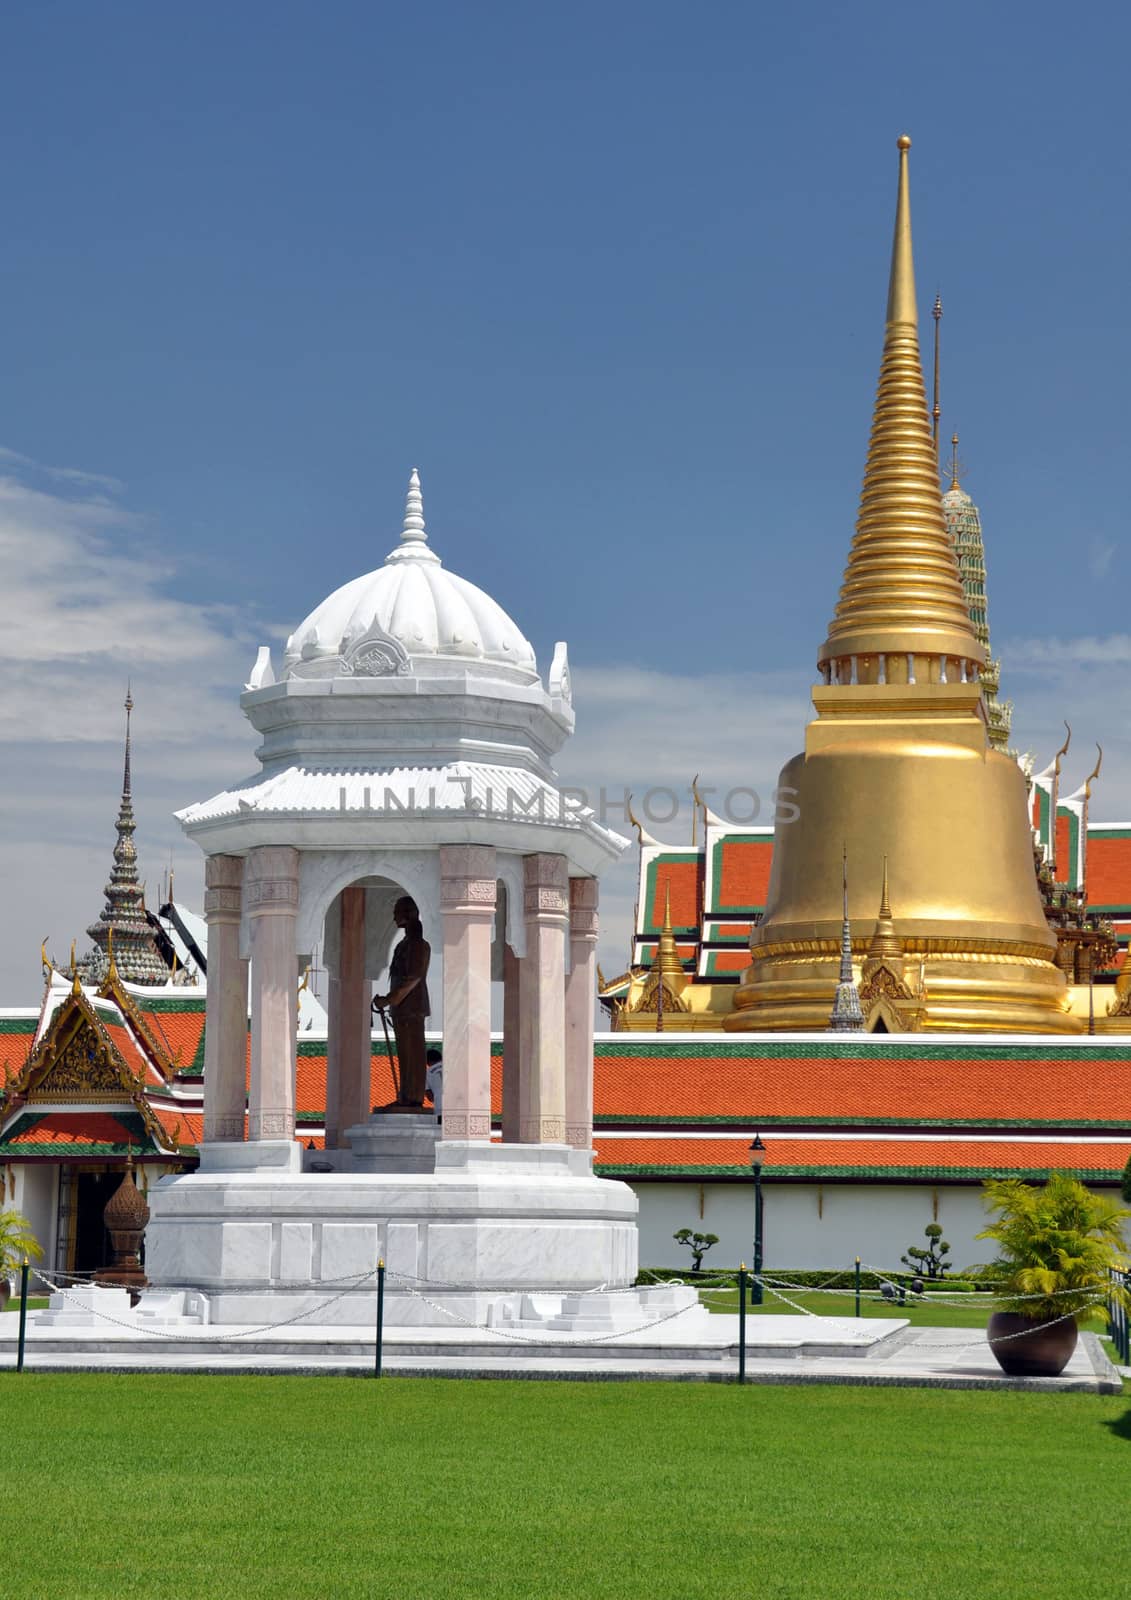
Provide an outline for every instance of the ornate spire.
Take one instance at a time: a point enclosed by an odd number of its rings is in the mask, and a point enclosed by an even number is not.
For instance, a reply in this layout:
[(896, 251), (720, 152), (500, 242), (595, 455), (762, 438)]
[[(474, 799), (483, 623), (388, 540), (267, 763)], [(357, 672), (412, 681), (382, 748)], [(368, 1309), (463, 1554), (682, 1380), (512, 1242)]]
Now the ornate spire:
[(940, 392), (940, 326), (943, 310), (941, 295), (937, 293), (932, 313), (934, 324), (934, 358), (933, 381), (932, 438), (937, 464), (939, 457), (939, 427), (941, 415)]
[(901, 958), (903, 949), (902, 942), (895, 932), (889, 897), (888, 874), (888, 858), (885, 854), (883, 861), (881, 897), (878, 915), (869, 946), (869, 958)]
[(683, 977), (684, 973), (671, 922), (670, 881), (666, 886), (664, 923), (658, 943), (656, 964), (663, 977)]
[(415, 560), (440, 561), (429, 545), (425, 521), (421, 485), (418, 470), (414, 467), (411, 472), (406, 497), (404, 518), (399, 543), (387, 557), (387, 562), (394, 562), (410, 559)]
[(889, 657), (886, 682), (907, 682), (909, 655), (923, 663), (911, 668), (917, 678), (941, 676), (939, 669), (928, 672), (927, 661), (943, 658), (980, 664), (984, 656), (967, 618), (955, 556), (943, 519), (937, 475), (937, 460), (928, 416), (919, 349), (912, 249), (907, 154), (911, 139), (900, 137), (898, 192), (882, 363), (859, 514), (837, 609), (818, 659), (822, 669), (834, 669), (837, 682), (851, 681), (851, 661), (860, 680), (880, 682), (879, 657)]
[(959, 436), (954, 432), (951, 442), (951, 459), (948, 465), (950, 484), (942, 499), (945, 522), (954, 544), (967, 610), (975, 635), (985, 654), (985, 661), (980, 673), (990, 746), (1008, 753), (1013, 705), (999, 700), (1000, 662), (991, 656), (984, 546), (978, 509), (959, 481), (961, 466), (958, 455)]
[(139, 984), (165, 984), (168, 980), (168, 970), (159, 952), (145, 910), (143, 890), (139, 880), (134, 834), (136, 827), (132, 803), (131, 770), (131, 716), (134, 702), (128, 686), (125, 704), (126, 728), (122, 794), (116, 826), (117, 836), (110, 879), (105, 888), (106, 903), (98, 922), (86, 930), (97, 948), (97, 955), (83, 962), (90, 976), (100, 978), (108, 972), (111, 962), (122, 979)]
[(847, 870), (847, 851), (845, 848), (842, 864), (842, 888), (843, 912), (840, 969), (833, 1007), (830, 1014), (827, 1032), (863, 1031), (864, 1021), (860, 998), (853, 972), (851, 928), (848, 909)]

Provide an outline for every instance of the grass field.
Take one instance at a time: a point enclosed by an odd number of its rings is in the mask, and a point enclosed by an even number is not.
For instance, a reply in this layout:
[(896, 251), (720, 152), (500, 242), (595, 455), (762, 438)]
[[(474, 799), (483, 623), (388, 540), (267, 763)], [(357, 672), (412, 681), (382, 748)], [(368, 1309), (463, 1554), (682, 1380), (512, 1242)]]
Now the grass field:
[(381, 1379), (49, 1375), (0, 1374), (9, 1461), (4, 1593), (40, 1597), (402, 1597), (576, 1597), (580, 1600), (762, 1600), (1028, 1600), (1048, 1592), (1100, 1600), (1125, 1592), (1130, 1543), (1126, 1485), (1131, 1459), (1131, 1409), (1124, 1398), (900, 1390)]
[[(909, 1301), (903, 1306), (883, 1301), (876, 1290), (867, 1290), (861, 1295), (861, 1316), (872, 1318), (900, 1318), (919, 1326), (984, 1327), (995, 1305), (987, 1297), (972, 1295), (956, 1295), (948, 1306)], [(749, 1290), (747, 1310), (750, 1315), (796, 1314), (793, 1307), (800, 1307), (821, 1316), (853, 1317), (855, 1309), (853, 1291), (842, 1293), (794, 1291), (784, 1291), (792, 1305), (766, 1290), (762, 1307), (749, 1306)], [(701, 1302), (713, 1312), (735, 1314), (738, 1308), (738, 1293), (736, 1289), (701, 1292)], [(1097, 1321), (1089, 1326), (1099, 1333), (1104, 1325)]]

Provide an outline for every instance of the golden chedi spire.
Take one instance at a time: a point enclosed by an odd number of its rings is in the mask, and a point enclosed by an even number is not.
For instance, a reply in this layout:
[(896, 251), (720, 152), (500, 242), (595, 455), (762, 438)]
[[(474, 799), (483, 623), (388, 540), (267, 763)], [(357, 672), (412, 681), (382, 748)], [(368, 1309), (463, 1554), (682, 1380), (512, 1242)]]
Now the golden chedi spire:
[(666, 887), (664, 921), (657, 948), (656, 965), (662, 977), (681, 979), (685, 976), (681, 959), (679, 955), (671, 920), (671, 892), (669, 883)]
[[(880, 377), (857, 525), (833, 622), (819, 656), (822, 680), (811, 691), (816, 715), (807, 728), (804, 752), (785, 765), (778, 783), (791, 819), (777, 822), (766, 911), (751, 937), (751, 958), (724, 1026), (733, 1031), (823, 1030), (836, 989), (842, 956), (842, 842), (854, 863), (849, 910), (853, 926), (870, 928), (880, 905), (871, 944), (865, 933), (854, 953), (868, 969), (917, 963), (921, 978), (913, 1025), (926, 1031), (1078, 1032), (1036, 884), (1024, 777), (1016, 763), (989, 745), (979, 670), (985, 658), (967, 611), (954, 547), (945, 522), (918, 346), (907, 161), (909, 139), (899, 140), (899, 184)], [(893, 916), (886, 882), (889, 869), (899, 914)]]
[(901, 960), (903, 952), (902, 942), (895, 931), (890, 905), (888, 875), (888, 862), (886, 854), (883, 858), (882, 883), (879, 911), (868, 948), (869, 958), (881, 960), (888, 959)]
[(899, 183), (881, 368), (858, 518), (837, 608), (818, 658), (826, 682), (906, 682), (910, 679), (938, 681), (950, 660), (947, 677), (962, 675), (985, 658), (968, 617), (952, 541), (943, 519), (937, 475), (937, 458), (927, 410), (920, 358), (912, 249), (908, 169), (909, 137), (899, 139)]

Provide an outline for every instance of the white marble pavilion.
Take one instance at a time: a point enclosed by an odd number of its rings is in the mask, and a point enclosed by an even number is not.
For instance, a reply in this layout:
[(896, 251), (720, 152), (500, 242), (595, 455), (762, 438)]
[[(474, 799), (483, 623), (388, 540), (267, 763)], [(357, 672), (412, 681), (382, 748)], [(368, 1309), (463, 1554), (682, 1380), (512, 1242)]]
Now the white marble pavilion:
[[(209, 951), (203, 1148), (198, 1172), (164, 1181), (154, 1193), (146, 1263), (153, 1282), (211, 1290), (216, 1320), (261, 1320), (282, 1298), (296, 1301), (372, 1269), (379, 1254), (406, 1279), (446, 1284), (478, 1307), (494, 1292), (631, 1284), (636, 1270), (636, 1200), (626, 1186), (592, 1176), (592, 1085), (598, 874), (626, 845), (557, 781), (550, 761), (574, 729), (566, 645), (558, 643), (545, 686), (530, 643), (491, 597), (444, 567), (426, 535), (419, 478), (412, 472), (401, 537), (380, 567), (331, 593), (289, 638), (279, 670), (262, 648), (240, 704), (262, 738), (257, 775), (180, 813), (185, 830), (205, 852)], [(404, 893), (415, 899), (434, 958), (441, 957), (445, 1079), (442, 1136), (416, 1118), (370, 1116), (372, 985), (387, 969), (395, 933), (391, 906)], [(330, 976), (326, 1148), (312, 1171), (295, 1136), (297, 978), (319, 944)], [(491, 981), (502, 979), (505, 1041), (501, 1140), (492, 1139), (490, 1056)], [(250, 965), (250, 1084), (245, 1131), (246, 1017)], [(338, 1320), (359, 1320), (350, 1295)]]

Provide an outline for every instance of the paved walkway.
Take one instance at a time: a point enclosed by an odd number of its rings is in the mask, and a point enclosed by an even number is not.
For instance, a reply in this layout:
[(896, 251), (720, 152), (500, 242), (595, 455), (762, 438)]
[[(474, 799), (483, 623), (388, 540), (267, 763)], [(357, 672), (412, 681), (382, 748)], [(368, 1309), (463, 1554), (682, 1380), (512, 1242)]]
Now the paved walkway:
[[(913, 1328), (903, 1321), (762, 1317), (748, 1320), (747, 1381), (754, 1383), (1017, 1389), (1063, 1392), (1120, 1393), (1123, 1381), (1094, 1334), (1084, 1332), (1066, 1372), (1054, 1379), (1009, 1379), (1000, 1372), (980, 1329)], [(736, 1381), (738, 1365), (738, 1316), (712, 1316), (709, 1339), (697, 1331), (681, 1342), (674, 1324), (646, 1335), (597, 1343), (547, 1335), (519, 1341), (484, 1330), (395, 1327), (386, 1330), (382, 1368), (388, 1375), (596, 1380)], [(242, 1339), (211, 1330), (171, 1340), (106, 1328), (82, 1337), (29, 1327), (26, 1371), (151, 1371), (361, 1375), (374, 1371), (374, 1336), (371, 1328), (293, 1327)], [(0, 1339), (0, 1367), (15, 1365), (15, 1326)]]

